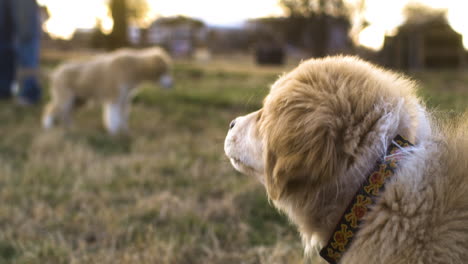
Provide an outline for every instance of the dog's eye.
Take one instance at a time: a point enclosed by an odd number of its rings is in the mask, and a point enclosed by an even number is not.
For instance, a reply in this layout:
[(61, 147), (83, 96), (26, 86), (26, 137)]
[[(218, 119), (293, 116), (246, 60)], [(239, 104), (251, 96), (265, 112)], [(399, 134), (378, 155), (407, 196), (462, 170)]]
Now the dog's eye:
[(236, 123), (236, 119), (232, 120), (229, 126), (229, 129), (232, 129), (235, 125)]

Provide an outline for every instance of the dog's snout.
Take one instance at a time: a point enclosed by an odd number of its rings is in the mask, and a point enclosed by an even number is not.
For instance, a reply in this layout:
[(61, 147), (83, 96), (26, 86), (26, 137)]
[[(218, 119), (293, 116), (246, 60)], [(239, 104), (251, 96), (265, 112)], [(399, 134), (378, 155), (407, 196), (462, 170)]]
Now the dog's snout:
[(229, 129), (231, 129), (235, 126), (236, 122), (237, 119), (233, 119), (235, 120), (232, 120), (229, 126)]

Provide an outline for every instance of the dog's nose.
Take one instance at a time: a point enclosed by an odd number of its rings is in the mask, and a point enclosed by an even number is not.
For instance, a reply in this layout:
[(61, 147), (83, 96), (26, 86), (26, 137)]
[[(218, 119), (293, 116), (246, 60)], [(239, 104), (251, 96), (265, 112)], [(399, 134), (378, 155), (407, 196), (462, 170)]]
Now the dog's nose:
[(229, 126), (229, 129), (231, 129), (235, 126), (236, 122), (237, 119), (233, 119), (235, 120), (232, 120)]

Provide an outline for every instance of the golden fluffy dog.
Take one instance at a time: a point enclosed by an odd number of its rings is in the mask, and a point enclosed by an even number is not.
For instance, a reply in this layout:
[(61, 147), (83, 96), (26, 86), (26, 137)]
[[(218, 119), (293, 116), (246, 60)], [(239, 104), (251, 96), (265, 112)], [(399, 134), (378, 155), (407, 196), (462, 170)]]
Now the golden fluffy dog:
[(304, 62), (291, 72), (281, 77), (271, 88), (269, 95), (265, 98), (263, 108), (256, 112), (238, 118), (233, 121), (225, 141), (225, 151), (234, 167), (241, 172), (258, 178), (266, 188), (268, 196), (276, 207), (287, 214), (300, 231), (307, 253), (315, 247), (323, 247), (331, 237), (346, 208), (380, 159), (384, 158), (387, 149), (397, 134), (407, 138), (414, 146), (401, 150), (404, 154), (399, 166), (364, 218), (348, 249), (344, 253), (339, 263), (357, 264), (366, 263), (468, 263), (468, 127), (467, 114), (456, 124), (441, 124), (429, 115), (416, 95), (415, 84), (402, 76), (379, 68), (353, 57), (329, 57)]
[(140, 50), (124, 49), (98, 56), (88, 61), (82, 62), (69, 62), (58, 67), (51, 76), (51, 102), (47, 105), (43, 115), (42, 123), (45, 128), (51, 128), (56, 121), (60, 121), (66, 124), (70, 122), (70, 116), (74, 101), (78, 99), (94, 99), (103, 103), (103, 117), (105, 126), (110, 133), (114, 134), (126, 131), (130, 102), (130, 95), (134, 88), (143, 81), (160, 81), (163, 86), (168, 87), (172, 86), (172, 79), (170, 75), (171, 60), (168, 54), (160, 48), (156, 47)]

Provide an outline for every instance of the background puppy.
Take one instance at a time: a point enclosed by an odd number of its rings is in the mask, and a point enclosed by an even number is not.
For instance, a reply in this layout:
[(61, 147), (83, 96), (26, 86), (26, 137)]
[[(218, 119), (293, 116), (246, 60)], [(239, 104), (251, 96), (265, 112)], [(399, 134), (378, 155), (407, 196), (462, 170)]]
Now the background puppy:
[(159, 81), (165, 87), (172, 87), (172, 79), (170, 74), (171, 60), (168, 54), (159, 47), (140, 50), (124, 49), (107, 54), (98, 56), (86, 62), (70, 62), (62, 65), (52, 74), (51, 85), (51, 100), (44, 109), (42, 123), (45, 128), (50, 128), (57, 120), (67, 124), (71, 121), (71, 112), (76, 99), (95, 99), (103, 104), (103, 122), (109, 133), (114, 134), (126, 131), (130, 104), (130, 92), (143, 81)]
[(415, 84), (401, 76), (378, 68), (357, 58), (347, 57), (331, 57), (323, 59), (306, 61), (291, 72), (280, 78), (272, 87), (261, 110), (236, 119), (231, 124), (225, 143), (225, 151), (234, 167), (241, 172), (258, 177), (265, 186), (269, 197), (277, 208), (286, 213), (298, 227), (308, 253), (314, 246), (323, 247), (330, 238), (343, 213), (357, 191), (375, 167), (377, 161), (383, 159), (392, 140), (399, 134), (410, 140), (415, 146), (406, 149), (400, 165), (359, 227), (359, 231), (352, 235), (353, 240), (350, 247), (344, 254), (340, 263), (466, 263), (468, 255), (468, 121), (465, 114), (458, 124), (441, 125), (433, 120), (421, 105), (415, 93)]

